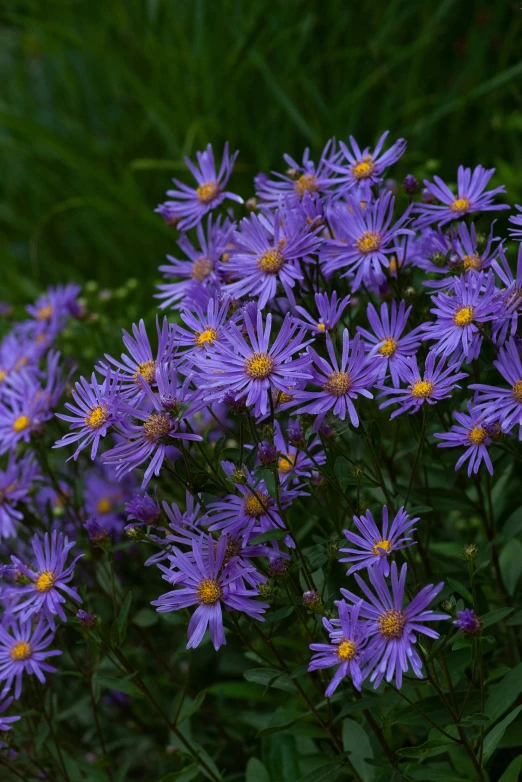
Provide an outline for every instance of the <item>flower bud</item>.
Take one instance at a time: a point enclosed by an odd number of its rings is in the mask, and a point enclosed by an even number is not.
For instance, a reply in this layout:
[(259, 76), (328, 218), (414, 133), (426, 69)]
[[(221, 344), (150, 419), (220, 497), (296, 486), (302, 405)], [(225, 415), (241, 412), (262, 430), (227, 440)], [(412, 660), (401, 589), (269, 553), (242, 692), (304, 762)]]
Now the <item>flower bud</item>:
[(408, 174), (403, 181), (402, 186), (406, 194), (412, 196), (418, 192), (419, 188), (419, 184), (417, 179), (412, 175)]
[(303, 447), (305, 444), (305, 440), (304, 431), (300, 422), (296, 420), (290, 422), (288, 426), (287, 434), (288, 438), (288, 442), (295, 447)]
[(88, 519), (84, 526), (90, 539), (95, 546), (105, 549), (110, 545), (110, 534), (107, 529), (102, 528), (98, 523), (95, 518)]
[(77, 612), (76, 616), (81, 626), (86, 630), (91, 630), (100, 623), (99, 617), (95, 614), (81, 609)]
[(436, 200), (434, 195), (426, 188), (425, 187), (422, 191), (422, 202), (426, 204), (431, 204), (435, 203)]
[(473, 562), (476, 558), (478, 552), (478, 548), (476, 544), (469, 544), (464, 547), (463, 554), (464, 552), (464, 558), (468, 561)]
[(277, 450), (274, 445), (272, 445), (266, 441), (262, 441), (258, 446), (258, 457), (260, 462), (265, 466), (269, 466), (275, 464), (277, 460)]
[(472, 635), (479, 635), (481, 632), (483, 627), (483, 623), (480, 618), (476, 616), (473, 609), (466, 609), (463, 611), (457, 611), (457, 618), (453, 623), (458, 629), (467, 634)]
[(248, 210), (252, 212), (256, 210), (257, 206), (257, 199), (254, 197), (248, 199), (245, 203), (245, 205)]
[(320, 472), (316, 470), (312, 470), (311, 475), (310, 481), (312, 486), (319, 487), (325, 484), (326, 480), (324, 476)]
[(287, 562), (281, 558), (275, 557), (270, 557), (269, 562), (269, 573), (273, 576), (279, 577), (285, 575), (288, 568)]
[(310, 608), (317, 608), (321, 603), (321, 598), (319, 593), (315, 590), (308, 590), (303, 593), (303, 604)]

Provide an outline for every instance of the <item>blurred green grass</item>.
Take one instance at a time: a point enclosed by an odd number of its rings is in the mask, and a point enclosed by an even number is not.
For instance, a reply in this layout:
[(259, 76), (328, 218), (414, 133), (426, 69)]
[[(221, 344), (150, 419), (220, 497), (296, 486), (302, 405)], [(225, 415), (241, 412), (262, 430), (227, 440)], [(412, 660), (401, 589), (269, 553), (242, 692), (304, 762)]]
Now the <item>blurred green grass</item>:
[(0, 13), (0, 162), (2, 174), (0, 261), (3, 299), (22, 301), (50, 282), (97, 279), (102, 286), (119, 287), (130, 277), (138, 278), (137, 303), (149, 308), (158, 265), (173, 246), (173, 236), (152, 211), (182, 165), (182, 158), (212, 141), (219, 148), (226, 139), (241, 150), (234, 186), (248, 197), (255, 172), (280, 167), (283, 151), (298, 156), (307, 144), (316, 153), (332, 134), (342, 139), (352, 132), (363, 144), (372, 143), (385, 128), (408, 139), (409, 149), (396, 174), (425, 170), (426, 159), (451, 180), (459, 163), (496, 165), (513, 202), (522, 198), (522, 107), (521, 10), (518, 2), (464, 2), (460, 0), (376, 0), (356, 3), (340, 0), (116, 0), (97, 3), (81, 0), (4, 0)]

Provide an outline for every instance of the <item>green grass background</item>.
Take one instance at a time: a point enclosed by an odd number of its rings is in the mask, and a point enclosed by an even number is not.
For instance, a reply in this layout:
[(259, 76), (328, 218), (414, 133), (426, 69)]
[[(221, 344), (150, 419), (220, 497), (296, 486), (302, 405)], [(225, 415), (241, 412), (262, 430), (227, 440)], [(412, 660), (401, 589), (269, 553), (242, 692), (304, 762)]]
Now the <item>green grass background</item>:
[(234, 185), (245, 197), (251, 194), (251, 181), (257, 170), (281, 167), (283, 151), (298, 156), (308, 144), (316, 154), (330, 136), (356, 135), (361, 144), (372, 144), (383, 130), (408, 138), (409, 148), (396, 173), (437, 171), (451, 181), (459, 163), (497, 166), (497, 182), (506, 182), (511, 203), (522, 199), (522, 12), (519, 1), (473, 2), (462, 0), (53, 0), (3, 1), (0, 12), (0, 159), (1, 181), (0, 298), (20, 303), (51, 282), (96, 279), (103, 286), (118, 288), (131, 276), (139, 281), (135, 295), (135, 309), (152, 307), (151, 294), (160, 261), (174, 246), (174, 236), (153, 211), (174, 176), (183, 171), (182, 158), (212, 142), (219, 149), (227, 138), (240, 152)]

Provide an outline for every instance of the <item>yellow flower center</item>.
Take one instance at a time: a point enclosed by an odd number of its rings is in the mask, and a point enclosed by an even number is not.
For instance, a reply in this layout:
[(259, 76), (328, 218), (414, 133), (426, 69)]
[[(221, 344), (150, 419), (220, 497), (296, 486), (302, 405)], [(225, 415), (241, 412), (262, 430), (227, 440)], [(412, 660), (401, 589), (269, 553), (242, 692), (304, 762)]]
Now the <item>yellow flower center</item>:
[(10, 652), (10, 656), (13, 661), (24, 661), (30, 658), (32, 654), (32, 648), (30, 643), (26, 641), (22, 640), (15, 643), (11, 648)]
[(356, 645), (353, 641), (343, 638), (339, 645), (337, 649), (337, 655), (340, 660), (344, 662), (353, 659), (356, 653)]
[(200, 184), (196, 190), (196, 195), (201, 204), (208, 204), (212, 202), (219, 194), (221, 190), (220, 184), (216, 181), (211, 181)]
[(294, 190), (296, 194), (299, 198), (302, 198), (306, 192), (317, 192), (319, 189), (316, 178), (313, 174), (308, 173), (301, 176), (294, 183)]
[(468, 211), (470, 207), (470, 203), (469, 199), (465, 198), (457, 198), (450, 206), (451, 210), (459, 214), (463, 214)]
[(517, 380), (513, 386), (512, 389), (512, 395), (515, 400), (520, 403), (522, 403), (522, 380)]
[(395, 275), (397, 272), (398, 268), (402, 268), (402, 263), (398, 264), (396, 256), (392, 256), (390, 259), (388, 269), (390, 274)]
[(383, 553), (389, 553), (392, 549), (392, 544), (390, 540), (386, 539), (382, 539), (377, 541), (372, 550), (373, 555), (383, 555)]
[(349, 391), (352, 386), (352, 381), (349, 374), (350, 373), (337, 371), (330, 374), (323, 386), (324, 390), (333, 395), (339, 397), (344, 395)]
[(480, 255), (477, 253), (470, 255), (465, 255), (462, 260), (463, 264), (465, 270), (480, 270), (482, 267), (482, 263)]
[(402, 610), (398, 611), (394, 609), (389, 609), (379, 616), (379, 630), (386, 640), (398, 639), (402, 638), (407, 619), (405, 614)]
[(195, 344), (199, 347), (203, 347), (208, 344), (208, 345), (212, 346), (214, 342), (218, 339), (218, 333), (214, 328), (210, 327), (201, 332), (196, 332), (194, 335), (194, 340)]
[(471, 324), (473, 322), (474, 314), (474, 308), (470, 306), (466, 306), (458, 309), (453, 318), (455, 324), (460, 327), (464, 327)]
[(96, 506), (97, 511), (102, 514), (108, 513), (111, 509), (112, 505), (109, 499), (103, 496), (98, 502)]
[(227, 544), (223, 560), (224, 565), (228, 563), (232, 559), (240, 554), (241, 550), (241, 544), (237, 541), (229, 540)]
[(84, 420), (87, 426), (88, 426), (92, 429), (97, 429), (101, 427), (106, 421), (108, 416), (108, 412), (105, 405), (99, 405), (99, 406), (92, 408), (90, 414), (86, 416)]
[(257, 265), (262, 272), (269, 274), (277, 274), (282, 268), (285, 262), (282, 252), (277, 248), (270, 248), (265, 250), (257, 260)]
[(420, 380), (415, 383), (411, 385), (409, 390), (413, 397), (418, 398), (426, 398), (430, 397), (434, 389), (434, 385), (432, 382), (424, 380)]
[(44, 320), (48, 319), (52, 316), (53, 312), (53, 306), (49, 304), (40, 308), (37, 312), (37, 319)]
[(17, 433), (21, 432), (25, 430), (29, 427), (31, 422), (29, 417), (25, 415), (21, 415), (15, 419), (12, 426), (13, 430)]
[(141, 376), (148, 385), (152, 385), (155, 381), (155, 374), (156, 362), (153, 360), (149, 360), (144, 362), (139, 365), (137, 370), (134, 374), (134, 380), (138, 385), (139, 383), (138, 377)]
[(480, 445), (484, 443), (488, 436), (486, 429), (477, 426), (472, 429), (468, 434), (468, 440), (475, 445)]
[(268, 378), (274, 369), (274, 359), (267, 353), (254, 352), (251, 356), (246, 359), (245, 364), (245, 370), (248, 376), (259, 380)]
[(206, 578), (200, 582), (196, 590), (197, 597), (200, 602), (206, 605), (213, 605), (221, 599), (223, 593), (221, 587), (215, 579)]
[(145, 439), (152, 443), (162, 437), (166, 437), (170, 432), (171, 428), (171, 421), (168, 415), (156, 412), (151, 414), (143, 424), (143, 430)]
[(375, 165), (370, 155), (362, 160), (356, 163), (351, 169), (352, 174), (357, 180), (368, 178), (372, 175), (375, 169)]
[(35, 587), (36, 591), (41, 592), (49, 592), (53, 588), (56, 581), (56, 577), (53, 571), (48, 570), (44, 570), (39, 574), (37, 579), (35, 583)]
[(295, 462), (295, 458), (288, 454), (279, 458), (278, 465), (278, 470), (284, 474), (287, 474), (293, 470)]
[(252, 494), (246, 495), (244, 508), (247, 515), (257, 518), (263, 515), (266, 511), (268, 507), (268, 496), (263, 493), (257, 492), (257, 496)]
[(201, 282), (208, 278), (212, 271), (212, 263), (210, 259), (206, 258), (199, 258), (194, 261), (192, 268), (191, 276), (198, 281)]
[(385, 357), (389, 357), (393, 356), (396, 351), (398, 347), (398, 341), (391, 337), (387, 337), (379, 349), (379, 353)]
[(277, 405), (281, 405), (292, 401), (294, 397), (286, 392), (276, 389), (275, 388), (272, 394), (274, 401)]
[(356, 246), (361, 253), (366, 254), (377, 251), (381, 244), (381, 234), (375, 231), (365, 231), (356, 241)]
[(4, 381), (8, 374), (7, 370), (0, 369), (0, 383)]
[(320, 322), (316, 324), (316, 327), (319, 331), (324, 332), (326, 331), (326, 327), (324, 323)]

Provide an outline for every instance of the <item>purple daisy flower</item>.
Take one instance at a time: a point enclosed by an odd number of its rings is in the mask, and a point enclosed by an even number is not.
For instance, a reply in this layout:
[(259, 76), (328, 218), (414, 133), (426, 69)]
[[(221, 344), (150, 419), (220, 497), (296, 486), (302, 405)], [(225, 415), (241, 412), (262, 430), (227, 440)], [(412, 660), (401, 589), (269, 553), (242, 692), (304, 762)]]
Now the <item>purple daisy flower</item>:
[(356, 189), (359, 196), (366, 200), (371, 200), (372, 186), (382, 183), (382, 175), (386, 168), (395, 163), (403, 155), (406, 148), (406, 141), (402, 138), (397, 140), (388, 150), (381, 154), (382, 149), (390, 131), (386, 131), (380, 138), (372, 153), (369, 146), (361, 150), (355, 139), (349, 136), (351, 151), (343, 141), (338, 144), (347, 162), (338, 163), (330, 160), (329, 168), (342, 176), (335, 178), (335, 184), (340, 196), (348, 190)]
[(76, 450), (70, 458), (77, 460), (79, 454), (84, 448), (91, 446), (91, 459), (95, 458), (101, 439), (106, 436), (110, 428), (117, 422), (121, 420), (119, 409), (122, 402), (120, 391), (120, 378), (109, 373), (100, 384), (95, 374), (91, 375), (91, 384), (82, 376), (76, 384), (72, 394), (75, 404), (66, 403), (65, 407), (74, 415), (56, 414), (56, 416), (70, 423), (70, 429), (79, 431), (71, 431), (54, 444), (53, 448), (59, 448), (80, 441)]
[(502, 388), (481, 384), (473, 384), (468, 387), (478, 392), (475, 398), (474, 408), (484, 413), (484, 421), (487, 423), (499, 421), (502, 433), (510, 432), (514, 426), (519, 425), (519, 440), (522, 440), (522, 363), (515, 338), (510, 338), (505, 346), (499, 350), (498, 358), (492, 363), (509, 384), (510, 388)]
[(416, 529), (413, 525), (418, 521), (420, 517), (410, 518), (403, 506), (398, 511), (389, 529), (388, 512), (387, 506), (382, 506), (382, 531), (379, 530), (370, 511), (360, 517), (354, 516), (353, 520), (361, 535), (358, 535), (348, 530), (343, 531), (345, 537), (358, 548), (340, 548), (340, 552), (350, 554), (338, 561), (354, 563), (347, 572), (348, 576), (363, 568), (378, 567), (387, 578), (390, 571), (389, 556), (396, 551), (414, 545), (410, 536), (406, 537), (406, 533), (412, 534)]
[[(0, 716), (0, 731), (9, 731), (14, 723), (22, 718), (19, 716)], [(8, 697), (0, 706), (0, 715), (9, 708), (14, 699), (13, 697)]]
[(394, 386), (398, 387), (400, 383), (400, 375), (398, 369), (405, 357), (414, 355), (421, 342), (420, 335), (420, 327), (414, 329), (409, 333), (403, 335), (411, 310), (411, 306), (406, 309), (406, 304), (402, 299), (397, 310), (396, 300), (391, 303), (391, 318), (389, 312), (387, 303), (381, 303), (380, 317), (373, 305), (369, 304), (367, 310), (367, 316), (374, 333), (360, 327), (356, 329), (365, 342), (365, 347), (376, 360), (378, 368), (378, 381), (383, 382), (389, 372)]
[(30, 316), (39, 321), (49, 322), (55, 320), (61, 329), (70, 317), (80, 318), (84, 313), (84, 308), (78, 303), (78, 299), (81, 289), (78, 285), (72, 284), (67, 285), (59, 285), (47, 288), (47, 293), (39, 297), (34, 304), (27, 305), (26, 309)]
[(54, 630), (56, 614), (63, 621), (67, 621), (62, 605), (68, 600), (62, 593), (79, 603), (83, 602), (76, 590), (67, 585), (72, 581), (76, 563), (84, 554), (79, 555), (66, 567), (67, 556), (75, 545), (75, 541), (69, 542), (67, 536), (54, 530), (51, 537), (45, 532), (43, 547), (38, 534), (34, 535), (32, 545), (35, 561), (35, 569), (29, 568), (16, 556), (11, 557), (13, 563), (31, 583), (17, 588), (10, 593), (16, 602), (12, 609), (13, 612), (19, 612), (22, 620), (29, 619), (35, 612), (43, 612), (50, 625)]
[(361, 667), (365, 659), (364, 652), (367, 640), (364, 624), (359, 621), (359, 613), (362, 601), (349, 607), (344, 600), (337, 602), (339, 617), (340, 630), (324, 617), (323, 625), (330, 636), (330, 643), (316, 643), (310, 644), (310, 649), (315, 652), (308, 667), (308, 672), (335, 666), (339, 666), (325, 692), (325, 696), (329, 698), (335, 691), (340, 683), (345, 677), (349, 676), (357, 690), (361, 690), (363, 678)]
[(196, 230), (198, 242), (195, 246), (184, 234), (178, 239), (178, 244), (189, 260), (181, 260), (169, 255), (167, 257), (169, 264), (158, 267), (168, 282), (158, 286), (159, 293), (155, 294), (155, 298), (163, 299), (159, 309), (169, 307), (175, 309), (181, 306), (188, 306), (189, 302), (204, 298), (207, 294), (213, 296), (219, 292), (221, 285), (218, 269), (218, 262), (228, 245), (233, 227), (227, 219), (222, 225), (219, 217), (214, 223), (210, 214), (207, 221), (206, 232), (202, 224), (198, 225)]
[(169, 361), (172, 357), (173, 351), (172, 336), (166, 316), (160, 328), (159, 319), (156, 319), (156, 326), (158, 341), (156, 356), (154, 357), (143, 319), (139, 321), (139, 325), (132, 324), (132, 337), (127, 331), (123, 330), (123, 343), (129, 354), (122, 353), (120, 361), (105, 353), (105, 357), (114, 369), (102, 361), (94, 368), (104, 376), (110, 372), (118, 377), (120, 382), (121, 394), (130, 397), (139, 396), (143, 394), (139, 380), (140, 376), (149, 386), (156, 386), (156, 366)]
[(260, 200), (271, 206), (278, 206), (282, 201), (294, 207), (301, 203), (306, 195), (325, 194), (332, 183), (333, 176), (329, 165), (340, 159), (340, 152), (336, 150), (335, 139), (330, 139), (325, 146), (317, 166), (310, 159), (310, 149), (306, 148), (303, 155), (301, 164), (297, 163), (290, 155), (286, 154), (283, 157), (289, 169), (283, 174), (272, 172), (278, 180), (273, 180), (264, 175), (255, 178), (256, 193)]
[(5, 471), (0, 470), (0, 538), (7, 538), (15, 535), (18, 522), (23, 518), (23, 513), (18, 508), (19, 503), (28, 503), (29, 495), (35, 481), (41, 479), (38, 466), (32, 453), (27, 453), (18, 462), (14, 453), (10, 453), (7, 466)]
[(491, 266), (505, 287), (505, 294), (502, 298), (505, 317), (500, 316), (493, 324), (492, 337), (496, 343), (502, 345), (508, 335), (512, 336), (516, 335), (519, 314), (522, 310), (522, 243), (518, 250), (516, 274), (514, 275), (508, 262), (502, 247), (500, 247), (500, 261), (494, 260)]
[(440, 226), (460, 218), (469, 213), (499, 210), (509, 208), (508, 204), (494, 204), (493, 199), (497, 195), (505, 192), (505, 186), (500, 186), (492, 190), (485, 190), (496, 169), (485, 170), (480, 164), (473, 170), (459, 166), (457, 177), (457, 195), (453, 194), (449, 188), (440, 177), (434, 176), (434, 184), (425, 179), (424, 184), (427, 189), (442, 204), (420, 203), (415, 204), (415, 209), (419, 214), (415, 224), (415, 228), (422, 228), (435, 222)]
[[(245, 543), (251, 540), (255, 535), (263, 533), (273, 529), (285, 529), (285, 524), (280, 514), (278, 505), (273, 497), (269, 493), (263, 480), (257, 482), (245, 467), (241, 482), (234, 482), (239, 495), (231, 494), (221, 500), (207, 504), (208, 511), (204, 521), (211, 531), (219, 530), (224, 534), (234, 537), (239, 534)], [(279, 499), (280, 506), (284, 509), (290, 505), (297, 497), (305, 495), (299, 486), (292, 488), (287, 486), (281, 488)], [(225, 472), (229, 477), (233, 477), (234, 464), (223, 462), (222, 466)], [(288, 535), (284, 541), (290, 548), (295, 545)]]
[[(274, 445), (276, 450), (276, 459), (281, 483), (288, 482), (295, 482), (299, 476), (310, 478), (317, 465), (325, 465), (326, 459), (322, 444), (319, 438), (309, 444), (307, 450), (311, 453), (311, 457), (302, 449), (301, 444), (295, 445), (290, 442), (290, 432), (296, 434), (295, 423), (292, 430), (289, 424), (289, 432), (288, 441), (284, 438), (279, 421), (275, 421)], [(302, 445), (304, 445), (304, 432), (302, 432)]]
[(325, 293), (316, 293), (314, 298), (319, 316), (315, 317), (311, 315), (301, 306), (296, 306), (296, 311), (300, 313), (304, 319), (295, 319), (299, 324), (316, 335), (320, 335), (332, 331), (339, 321), (350, 300), (349, 294), (339, 301), (338, 296), (335, 290), (330, 297)]
[(466, 634), (477, 635), (482, 631), (483, 624), (480, 618), (476, 616), (474, 610), (469, 608), (462, 611), (457, 611), (457, 619), (453, 621), (453, 625)]
[(426, 359), (425, 370), (422, 376), (415, 357), (406, 358), (400, 369), (401, 381), (408, 383), (407, 388), (392, 388), (382, 387), (382, 392), (379, 397), (388, 396), (392, 397), (380, 405), (381, 410), (396, 402), (400, 407), (392, 413), (391, 419), (404, 412), (416, 413), (425, 402), (432, 405), (450, 396), (455, 388), (459, 388), (457, 381), (467, 376), (467, 373), (459, 372), (460, 363), (458, 362), (446, 366), (446, 358), (442, 356), (436, 364), (436, 355), (430, 350)]
[(216, 343), (206, 355), (196, 361), (199, 368), (198, 386), (202, 389), (209, 389), (208, 399), (212, 401), (223, 398), (227, 392), (233, 393), (236, 400), (244, 397), (244, 404), (254, 407), (255, 416), (265, 416), (270, 409), (270, 396), (274, 389), (291, 394), (290, 386), (300, 380), (310, 378), (308, 355), (295, 358), (295, 354), (304, 349), (309, 343), (303, 341), (303, 330), (287, 315), (274, 342), (270, 347), (270, 337), (272, 325), (272, 315), (268, 314), (264, 326), (262, 313), (258, 310), (256, 319), (252, 319), (250, 313), (245, 311), (243, 325), (246, 337), (234, 322), (230, 324), (224, 334), (224, 341)]
[(205, 214), (221, 205), (225, 198), (243, 204), (243, 199), (238, 195), (226, 190), (226, 185), (231, 175), (238, 152), (230, 156), (228, 142), (224, 146), (222, 162), (218, 172), (216, 167), (212, 145), (208, 144), (205, 152), (196, 152), (197, 166), (186, 156), (185, 163), (197, 182), (197, 188), (188, 186), (176, 179), (172, 180), (178, 189), (166, 191), (170, 199), (155, 210), (164, 216), (169, 225), (178, 219), (177, 226), (181, 231), (186, 231), (200, 223)]
[[(444, 586), (443, 581), (436, 586), (430, 585), (423, 588), (408, 605), (404, 606), (404, 591), (407, 573), (407, 565), (403, 564), (399, 575), (396, 563), (393, 561), (391, 568), (391, 593), (380, 568), (371, 568), (368, 573), (374, 592), (369, 588), (358, 574), (354, 576), (358, 585), (367, 598), (360, 607), (360, 616), (369, 620), (368, 627), (368, 634), (374, 636), (367, 649), (366, 659), (368, 670), (374, 669), (370, 678), (376, 689), (385, 676), (387, 683), (395, 677), (396, 688), (401, 688), (403, 674), (407, 672), (410, 666), (417, 677), (422, 677), (422, 660), (414, 648), (418, 633), (435, 639), (440, 635), (424, 623), (451, 618), (446, 614), (435, 613), (427, 608)], [(360, 597), (343, 588), (340, 593), (351, 603), (356, 604), (360, 603)]]
[(136, 523), (128, 524), (126, 528), (143, 525), (152, 525), (157, 522), (161, 514), (161, 509), (156, 497), (153, 499), (146, 493), (142, 494), (134, 494), (132, 498), (125, 506), (125, 511), (127, 515), (127, 521)]
[(483, 339), (481, 325), (495, 318), (501, 308), (493, 274), (489, 272), (479, 272), (471, 271), (466, 275), (455, 280), (451, 294), (442, 292), (433, 297), (434, 307), (430, 310), (437, 318), (436, 322), (425, 324), (424, 329), (427, 333), (422, 339), (436, 341), (430, 348), (435, 354), (450, 357), (449, 361), (461, 361), (465, 358), (469, 362), (477, 358), (480, 352)]
[(326, 334), (326, 345), (330, 362), (320, 356), (310, 347), (308, 353), (312, 363), (312, 384), (320, 387), (317, 391), (297, 390), (294, 394), (294, 405), (306, 404), (298, 408), (297, 413), (308, 413), (316, 416), (313, 429), (317, 432), (329, 410), (342, 421), (348, 416), (354, 428), (359, 425), (359, 418), (353, 402), (360, 395), (370, 399), (374, 396), (369, 390), (375, 382), (376, 374), (376, 361), (365, 355), (364, 344), (358, 335), (351, 341), (346, 328), (343, 333), (343, 344), (341, 360), (338, 361), (330, 335)]
[(240, 572), (236, 569), (228, 568), (224, 562), (227, 545), (227, 537), (222, 535), (216, 546), (214, 540), (209, 536), (206, 547), (202, 539), (192, 541), (192, 558), (178, 550), (171, 556), (173, 575), (165, 568), (163, 578), (179, 588), (160, 596), (157, 600), (152, 602), (159, 612), (170, 612), (198, 604), (189, 624), (187, 648), (195, 648), (200, 644), (208, 626), (213, 645), (216, 650), (226, 643), (222, 615), (222, 605), (231, 610), (240, 611), (257, 620), (264, 621), (262, 616), (268, 605), (254, 600), (258, 595), (258, 591), (246, 589), (236, 583), (240, 578)]
[(346, 269), (342, 277), (354, 275), (352, 290), (356, 290), (363, 284), (376, 286), (386, 280), (383, 269), (389, 267), (389, 256), (397, 251), (397, 238), (402, 235), (413, 235), (412, 231), (404, 227), (410, 216), (409, 206), (395, 224), (391, 225), (395, 200), (391, 193), (387, 193), (376, 200), (363, 206), (352, 198), (349, 202), (349, 209), (345, 209), (340, 215), (337, 211), (337, 219), (342, 225), (341, 236), (334, 239), (326, 239), (320, 255), (324, 273), (328, 277), (342, 270)]
[(487, 450), (492, 443), (495, 427), (485, 422), (486, 416), (485, 412), (478, 410), (468, 402), (468, 414), (455, 411), (454, 416), (458, 423), (452, 426), (450, 431), (446, 433), (437, 433), (433, 436), (445, 442), (437, 444), (439, 448), (464, 447), (465, 450), (456, 463), (455, 469), (456, 471), (468, 460), (468, 478), (473, 473), (478, 473), (481, 462), (484, 461), (490, 474), (493, 475), (493, 466)]
[(213, 346), (215, 342), (220, 341), (223, 337), (224, 326), (229, 317), (230, 300), (227, 296), (220, 301), (216, 298), (210, 298), (205, 310), (202, 306), (195, 305), (189, 310), (183, 310), (180, 315), (181, 320), (185, 323), (188, 329), (176, 324), (173, 328), (173, 335), (177, 347), (188, 348), (182, 358), (189, 357)]
[(51, 407), (55, 405), (63, 389), (63, 383), (57, 370), (57, 365), (59, 354), (54, 353), (49, 355), (48, 362), (48, 373), (46, 386), (44, 388), (35, 372), (26, 367), (9, 376), (3, 388), (2, 401), (0, 401), (0, 454), (13, 449), (22, 441), (28, 443), (33, 434), (41, 432), (44, 424), (52, 417)]
[(89, 470), (85, 477), (84, 504), (87, 515), (96, 517), (102, 526), (110, 532), (118, 532), (122, 530), (123, 512), (123, 504), (130, 495), (135, 485), (134, 481), (116, 482), (113, 472), (106, 467), (100, 468), (95, 464), (95, 469)]
[(281, 284), (291, 304), (295, 302), (292, 290), (297, 282), (302, 283), (303, 275), (298, 261), (311, 253), (319, 247), (321, 240), (315, 232), (310, 232), (306, 226), (295, 226), (292, 231), (283, 211), (277, 210), (269, 216), (253, 214), (242, 220), (233, 240), (234, 247), (226, 264), (227, 277), (233, 281), (225, 287), (225, 291), (232, 297), (252, 296), (258, 298), (258, 308), (263, 309), (268, 301), (275, 298), (279, 283)]
[(168, 448), (174, 444), (172, 440), (191, 441), (202, 441), (202, 436), (183, 431), (182, 422), (177, 416), (183, 403), (190, 404), (195, 395), (188, 392), (191, 376), (186, 378), (182, 386), (178, 388), (175, 371), (165, 365), (156, 368), (156, 377), (159, 394), (155, 393), (140, 376), (139, 381), (144, 392), (140, 402), (133, 406), (123, 403), (120, 409), (121, 416), (117, 428), (124, 441), (102, 455), (102, 462), (115, 467), (115, 475), (118, 480), (150, 458), (150, 462), (145, 471), (141, 487), (145, 488), (153, 475), (159, 475)]
[(520, 241), (522, 240), (522, 206), (516, 204), (515, 207), (521, 214), (509, 216), (509, 223), (517, 227), (515, 228), (508, 227), (508, 231), (511, 238)]
[(58, 650), (44, 651), (54, 639), (53, 629), (40, 617), (35, 626), (31, 619), (18, 621), (10, 615), (8, 624), (0, 627), (0, 682), (5, 682), (1, 697), (5, 696), (14, 684), (14, 696), (17, 701), (21, 696), (23, 674), (35, 675), (41, 683), (46, 683), (44, 672), (53, 673), (57, 670), (44, 661), (48, 658), (63, 653)]

